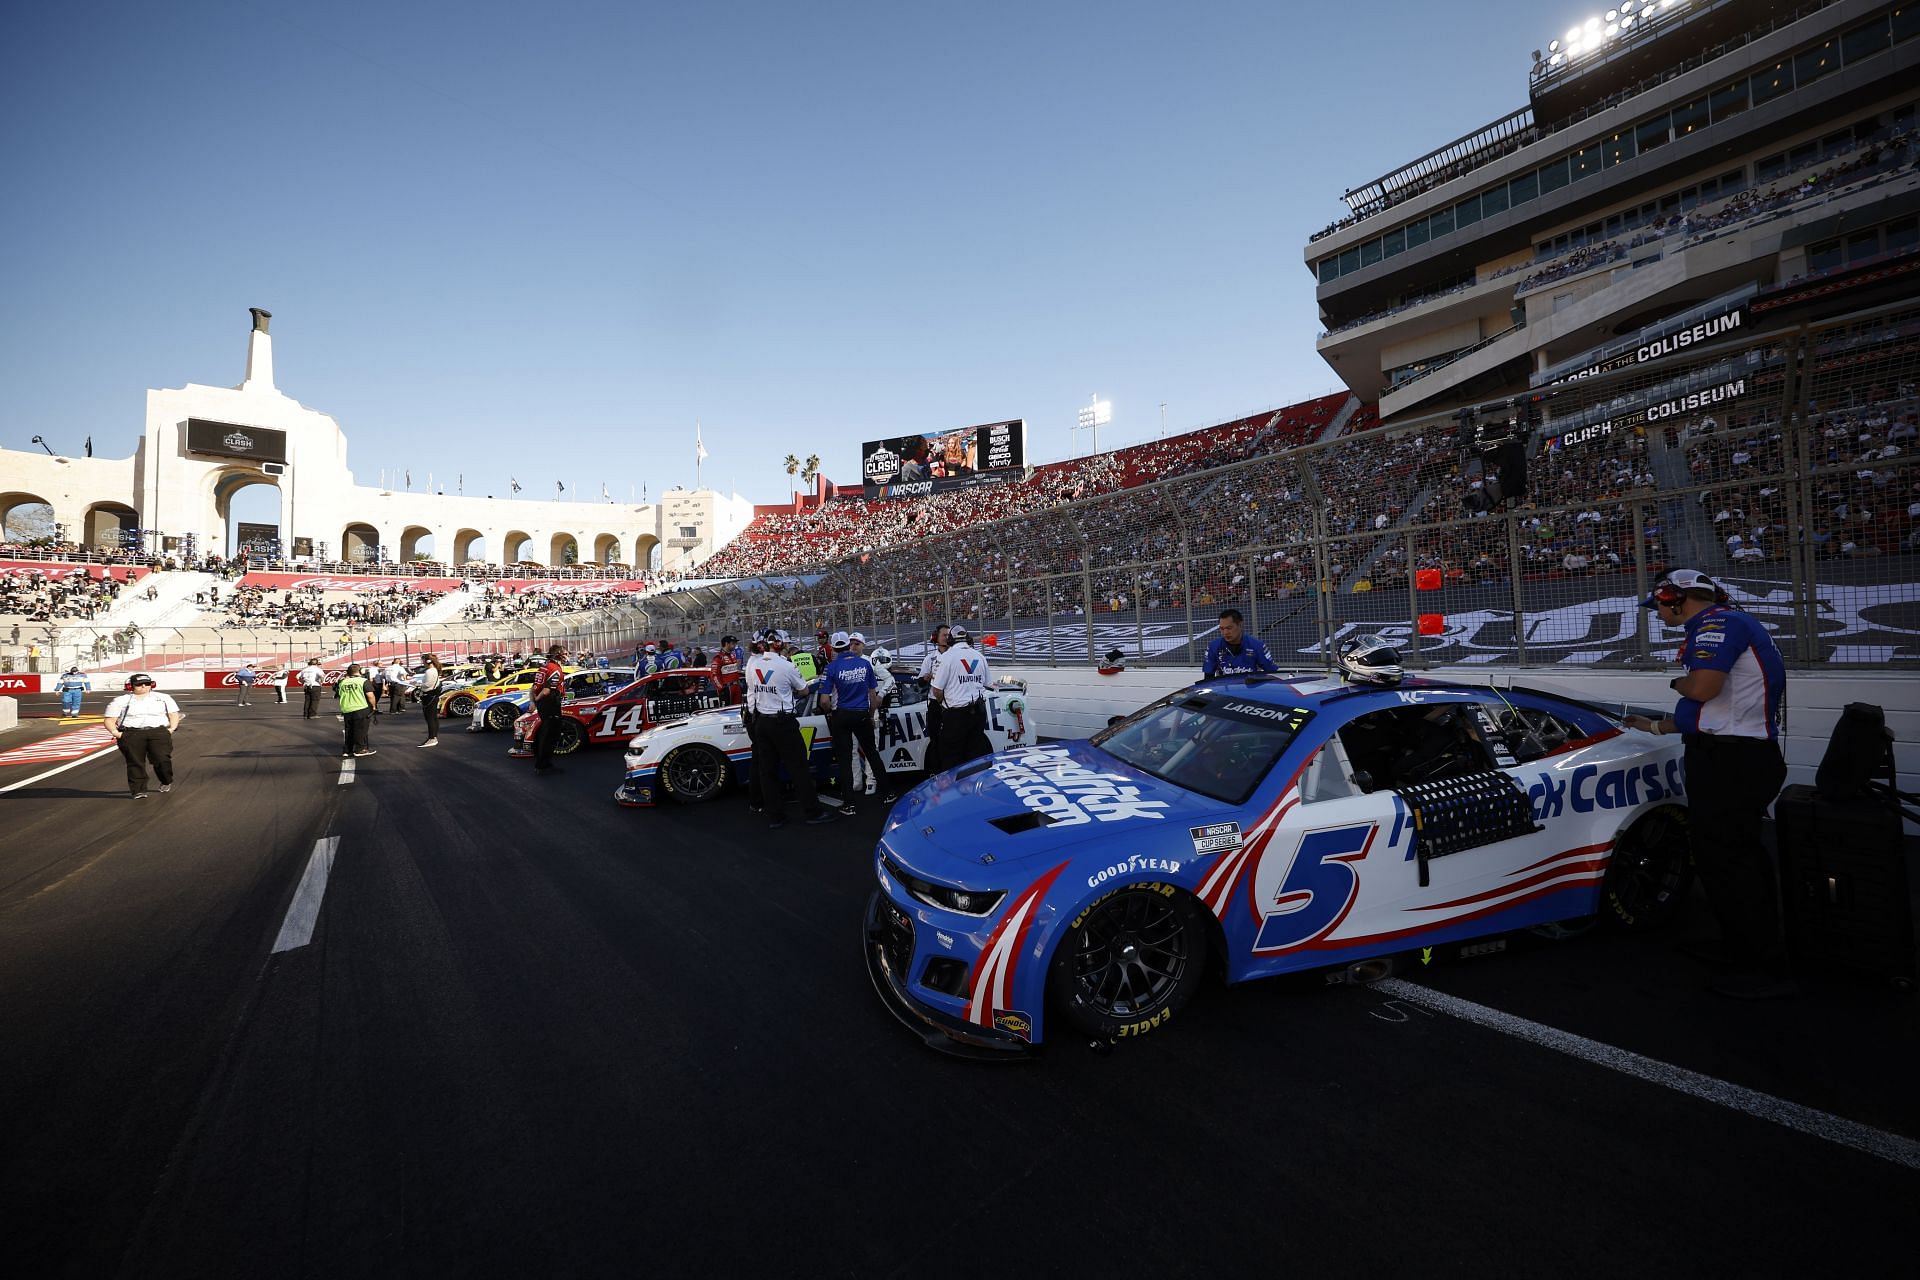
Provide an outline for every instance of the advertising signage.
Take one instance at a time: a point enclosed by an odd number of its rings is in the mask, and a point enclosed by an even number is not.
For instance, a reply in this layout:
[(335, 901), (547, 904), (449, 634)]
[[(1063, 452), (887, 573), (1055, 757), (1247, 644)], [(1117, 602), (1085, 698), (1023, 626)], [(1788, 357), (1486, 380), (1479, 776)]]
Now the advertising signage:
[(907, 435), (866, 442), (862, 447), (862, 475), (867, 499), (921, 496), (984, 484), (999, 484), (1021, 479), (1025, 471), (1025, 420), (1013, 419), (948, 431)]
[(282, 431), (223, 423), (191, 417), (188, 421), (187, 446), (188, 452), (263, 462), (285, 462), (287, 458), (286, 433)]

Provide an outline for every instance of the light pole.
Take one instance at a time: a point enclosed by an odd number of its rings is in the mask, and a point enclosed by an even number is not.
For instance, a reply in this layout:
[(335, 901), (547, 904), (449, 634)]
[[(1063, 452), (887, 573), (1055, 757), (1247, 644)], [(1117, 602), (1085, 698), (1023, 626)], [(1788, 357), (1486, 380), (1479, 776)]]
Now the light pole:
[(1092, 453), (1098, 454), (1098, 428), (1110, 422), (1112, 407), (1110, 402), (1101, 400), (1096, 392), (1092, 397), (1089, 405), (1079, 411), (1077, 429), (1086, 429), (1092, 431)]

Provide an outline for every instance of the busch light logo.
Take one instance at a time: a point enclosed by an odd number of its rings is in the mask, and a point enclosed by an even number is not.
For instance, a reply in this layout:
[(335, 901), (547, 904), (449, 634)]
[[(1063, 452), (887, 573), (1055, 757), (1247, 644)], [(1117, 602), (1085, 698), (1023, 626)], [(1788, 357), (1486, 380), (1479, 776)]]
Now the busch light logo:
[(864, 476), (867, 481), (878, 484), (885, 483), (898, 473), (900, 466), (900, 456), (895, 452), (883, 446), (876, 449), (865, 458), (864, 465)]
[(236, 430), (223, 437), (223, 442), (229, 447), (239, 451), (252, 450), (255, 446), (255, 440), (243, 432)]

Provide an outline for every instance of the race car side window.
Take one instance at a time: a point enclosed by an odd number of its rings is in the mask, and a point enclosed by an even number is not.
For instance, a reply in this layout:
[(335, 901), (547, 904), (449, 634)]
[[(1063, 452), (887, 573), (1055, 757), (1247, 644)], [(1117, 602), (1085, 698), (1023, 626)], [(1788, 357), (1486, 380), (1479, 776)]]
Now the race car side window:
[(1309, 761), (1302, 779), (1301, 794), (1303, 802), (1310, 803), (1333, 799), (1348, 798), (1360, 793), (1351, 780), (1348, 765), (1336, 739), (1330, 739)]
[(1389, 708), (1362, 715), (1341, 728), (1338, 736), (1352, 766), (1352, 778), (1363, 790), (1374, 791), (1491, 770), (1495, 763), (1480, 736), (1468, 707), (1459, 702)]

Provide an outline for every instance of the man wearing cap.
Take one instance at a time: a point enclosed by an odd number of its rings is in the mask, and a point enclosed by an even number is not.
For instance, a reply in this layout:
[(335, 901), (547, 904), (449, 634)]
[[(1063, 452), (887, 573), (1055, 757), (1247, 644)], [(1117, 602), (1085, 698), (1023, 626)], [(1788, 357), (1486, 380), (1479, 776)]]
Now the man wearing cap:
[(318, 657), (311, 657), (306, 665), (299, 672), (297, 678), (303, 693), (303, 718), (310, 719), (316, 718), (320, 692), (325, 682), (325, 672)]
[(545, 664), (535, 679), (531, 689), (532, 706), (540, 718), (534, 741), (534, 767), (537, 775), (545, 776), (558, 771), (552, 760), (559, 732), (566, 676), (563, 666), (566, 650), (557, 644), (550, 647)]
[(738, 644), (737, 637), (730, 634), (722, 637), (720, 645), (714, 655), (712, 663), (719, 692), (727, 705), (741, 702), (741, 683), (744, 677), (745, 657)]
[(1785, 665), (1768, 631), (1755, 617), (1731, 606), (1726, 592), (1699, 570), (1674, 569), (1662, 577), (1642, 604), (1665, 626), (1685, 629), (1679, 656), (1687, 671), (1671, 683), (1680, 698), (1673, 713), (1657, 720), (1638, 715), (1625, 718), (1628, 728), (1683, 736), (1689, 837), (1694, 861), (1722, 930), (1724, 951), (1706, 957), (1754, 971), (1757, 976), (1715, 986), (1721, 993), (1755, 998), (1789, 993), (1794, 989), (1779, 982), (1785, 968), (1774, 868), (1761, 841), (1762, 820), (1785, 780), (1786, 768), (1778, 740), (1778, 715), (1786, 684)]
[(147, 797), (147, 766), (150, 761), (161, 792), (171, 792), (173, 780), (172, 735), (182, 719), (178, 704), (168, 694), (157, 692), (153, 677), (141, 672), (130, 679), (129, 690), (111, 701), (105, 712), (105, 722), (125, 761), (129, 791), (134, 800)]
[(62, 716), (69, 719), (76, 717), (81, 713), (83, 696), (89, 685), (87, 677), (81, 673), (78, 665), (69, 668), (56, 684), (56, 691), (61, 694)]
[[(830, 641), (835, 656), (823, 673), (824, 690), (833, 703), (828, 719), (835, 761), (835, 781), (840, 793), (842, 815), (856, 814), (855, 796), (859, 793), (853, 773), (853, 758), (856, 741), (861, 755), (875, 778), (885, 775), (877, 746), (871, 712), (879, 681), (871, 663), (853, 651), (851, 637), (844, 631), (834, 633)], [(883, 803), (891, 803), (894, 798), (890, 792), (883, 797)]]
[(753, 752), (749, 784), (751, 804), (768, 815), (770, 830), (785, 827), (785, 795), (780, 776), (783, 765), (810, 825), (832, 821), (835, 815), (820, 805), (797, 715), (798, 701), (808, 692), (809, 683), (782, 653), (789, 641), (784, 631), (769, 630), (761, 635), (763, 650), (748, 661), (745, 669), (746, 709)]
[[(943, 719), (943, 709), (940, 701), (930, 695), (926, 708), (926, 745), (923, 761), (924, 771), (930, 775), (942, 769), (945, 763), (941, 758), (940, 744)], [(953, 630), (949, 625), (941, 624), (933, 632), (917, 673), (918, 681), (931, 691), (938, 664), (953, 643)]]
[(239, 689), (238, 705), (245, 706), (250, 705), (250, 694), (258, 677), (254, 662), (247, 661), (234, 677)]
[[(874, 710), (868, 719), (877, 725), (878, 719), (886, 714), (895, 694), (896, 681), (890, 669), (891, 655), (883, 646), (867, 653), (864, 634), (856, 631), (849, 635), (850, 651), (867, 662), (875, 673), (876, 683), (869, 700)], [(862, 794), (873, 794), (886, 778), (884, 772), (877, 774), (865, 767), (864, 757), (855, 757), (853, 772)], [(883, 802), (890, 803), (897, 797), (891, 788), (886, 788)]]
[(971, 645), (967, 628), (957, 625), (951, 628), (951, 645), (937, 662), (929, 697), (940, 706), (939, 767), (948, 770), (991, 752), (992, 748), (986, 734), (986, 700), (989, 674), (986, 660)]

